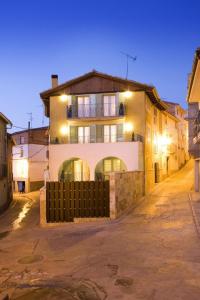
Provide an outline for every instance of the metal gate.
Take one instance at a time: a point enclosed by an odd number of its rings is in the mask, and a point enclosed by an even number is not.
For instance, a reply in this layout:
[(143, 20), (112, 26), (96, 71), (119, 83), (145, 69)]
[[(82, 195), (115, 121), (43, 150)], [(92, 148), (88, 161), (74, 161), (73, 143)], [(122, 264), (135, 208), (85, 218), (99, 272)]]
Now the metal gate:
[(79, 182), (75, 181), (76, 182), (47, 182), (46, 191), (46, 214), (47, 222), (73, 222), (75, 218), (88, 218), (109, 217), (109, 181), (83, 181)]

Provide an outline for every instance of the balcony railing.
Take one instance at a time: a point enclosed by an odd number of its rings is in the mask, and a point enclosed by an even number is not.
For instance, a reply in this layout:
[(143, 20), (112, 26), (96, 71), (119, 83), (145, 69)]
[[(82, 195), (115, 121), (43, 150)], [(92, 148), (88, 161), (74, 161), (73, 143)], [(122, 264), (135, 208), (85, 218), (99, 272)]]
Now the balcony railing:
[(200, 143), (200, 111), (199, 111), (195, 120), (194, 119), (193, 130), (193, 143), (195, 144)]
[[(131, 138), (132, 139), (127, 140), (123, 135), (108, 135), (110, 136), (104, 135), (100, 137), (91, 135), (87, 136), (77, 136), (70, 139), (69, 139), (68, 143), (71, 144), (81, 144), (100, 143), (108, 143), (127, 142), (143, 142), (144, 140), (143, 136), (142, 136), (138, 134), (134, 134)], [(63, 139), (56, 137), (51, 137), (50, 142), (52, 144), (64, 144), (67, 143), (63, 141)]]
[(120, 105), (114, 105), (109, 103), (107, 104), (102, 105), (94, 104), (89, 104), (73, 105), (69, 105), (67, 108), (67, 117), (68, 119), (72, 118), (88, 118), (107, 117), (121, 117), (125, 116), (125, 107), (123, 103), (118, 104)]

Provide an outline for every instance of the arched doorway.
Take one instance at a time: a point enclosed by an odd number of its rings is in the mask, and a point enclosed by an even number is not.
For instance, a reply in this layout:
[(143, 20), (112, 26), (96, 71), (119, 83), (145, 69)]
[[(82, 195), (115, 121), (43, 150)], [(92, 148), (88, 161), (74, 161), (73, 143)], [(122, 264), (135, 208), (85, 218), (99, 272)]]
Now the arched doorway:
[(128, 170), (125, 164), (120, 158), (116, 157), (107, 157), (103, 159), (96, 165), (95, 172), (95, 180), (108, 180), (109, 178), (109, 174), (112, 172), (120, 172)]
[(82, 160), (79, 158), (72, 158), (68, 160), (67, 160), (64, 162), (63, 163), (59, 170), (59, 174), (58, 175), (59, 181), (89, 181), (90, 179), (90, 172), (89, 167), (86, 161)]

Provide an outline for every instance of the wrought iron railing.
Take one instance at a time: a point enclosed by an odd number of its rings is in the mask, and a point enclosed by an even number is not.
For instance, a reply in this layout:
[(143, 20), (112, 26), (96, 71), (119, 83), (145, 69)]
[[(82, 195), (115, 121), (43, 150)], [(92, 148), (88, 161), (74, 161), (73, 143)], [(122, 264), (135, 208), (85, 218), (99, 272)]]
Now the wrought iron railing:
[[(131, 138), (129, 139), (125, 138), (125, 136), (123, 135), (119, 135), (115, 134), (117, 135), (107, 135), (97, 136), (93, 135), (81, 136), (70, 137), (68, 143), (74, 144), (78, 144), (97, 143), (106, 143), (125, 142), (144, 142), (144, 137), (138, 134), (133, 134)], [(50, 139), (50, 143), (53, 144), (65, 144), (66, 142), (61, 138), (55, 137), (51, 137)]]
[(121, 117), (125, 116), (125, 106), (122, 102), (118, 105), (114, 105), (109, 103), (104, 105), (92, 104), (70, 105), (67, 108), (67, 118), (88, 118), (107, 117)]
[(193, 128), (193, 143), (195, 144), (200, 142), (200, 111), (199, 111), (195, 120), (194, 119)]

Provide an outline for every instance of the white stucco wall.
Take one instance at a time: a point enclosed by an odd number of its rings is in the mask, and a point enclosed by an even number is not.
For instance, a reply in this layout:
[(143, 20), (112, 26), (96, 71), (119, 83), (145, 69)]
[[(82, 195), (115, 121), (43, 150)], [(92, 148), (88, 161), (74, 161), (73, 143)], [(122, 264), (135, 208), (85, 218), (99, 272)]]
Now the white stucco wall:
[(138, 142), (118, 142), (116, 143), (107, 143), (73, 144), (69, 144), (49, 145), (49, 162), (50, 180), (54, 181), (58, 181), (58, 175), (59, 169), (63, 162), (69, 159), (74, 158), (79, 158), (83, 160), (87, 161), (90, 169), (90, 180), (93, 180), (94, 178), (95, 167), (99, 161), (107, 157), (111, 156), (120, 158), (124, 162), (126, 166), (128, 171), (143, 170), (143, 154), (142, 143)]
[[(24, 180), (28, 180), (31, 182), (38, 181), (42, 181), (44, 176), (44, 170), (47, 166), (48, 162), (48, 160), (46, 156), (47, 146), (42, 145), (30, 144), (29, 145), (25, 144), (26, 145), (18, 145), (13, 147), (13, 179), (17, 181)], [(20, 156), (20, 152), (21, 146), (23, 149), (23, 157)]]

